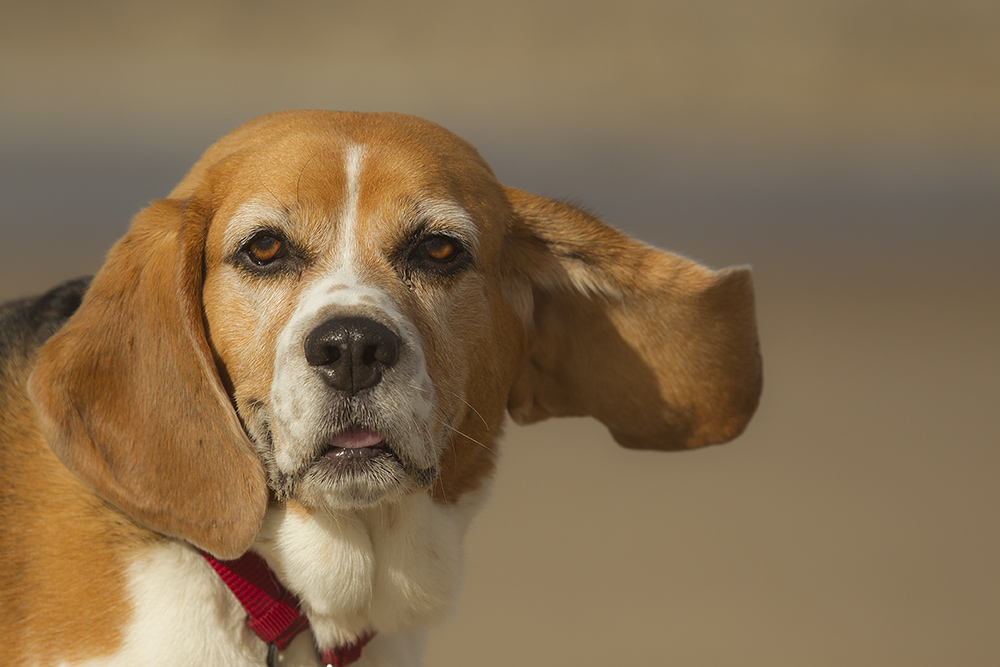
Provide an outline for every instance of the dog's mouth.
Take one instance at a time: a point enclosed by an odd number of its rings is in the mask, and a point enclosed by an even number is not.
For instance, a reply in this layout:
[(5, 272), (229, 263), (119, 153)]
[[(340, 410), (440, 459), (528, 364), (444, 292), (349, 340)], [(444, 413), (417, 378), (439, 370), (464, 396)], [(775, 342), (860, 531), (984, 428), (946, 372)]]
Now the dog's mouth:
[(307, 504), (322, 505), (345, 508), (369, 505), (421, 481), (423, 475), (405, 464), (405, 460), (379, 432), (361, 427), (350, 427), (330, 436), (299, 479), (296, 495)]
[(396, 457), (382, 436), (376, 431), (364, 428), (350, 428), (331, 437), (317, 458), (315, 465), (351, 465), (351, 462), (361, 462), (384, 456)]
[(386, 431), (355, 423), (350, 423), (322, 438), (311, 457), (302, 462), (293, 472), (284, 472), (274, 464), (268, 473), (277, 499), (282, 500), (294, 497), (308, 506), (346, 509), (374, 504), (390, 496), (410, 490), (430, 487), (437, 475), (436, 465), (425, 467), (416, 463), (409, 457), (405, 446), (394, 441), (393, 430)]
[(378, 462), (387, 463), (393, 462), (399, 463), (398, 457), (379, 432), (367, 428), (353, 427), (340, 432), (331, 437), (315, 459), (312, 467), (319, 473), (336, 474), (364, 473), (369, 467)]

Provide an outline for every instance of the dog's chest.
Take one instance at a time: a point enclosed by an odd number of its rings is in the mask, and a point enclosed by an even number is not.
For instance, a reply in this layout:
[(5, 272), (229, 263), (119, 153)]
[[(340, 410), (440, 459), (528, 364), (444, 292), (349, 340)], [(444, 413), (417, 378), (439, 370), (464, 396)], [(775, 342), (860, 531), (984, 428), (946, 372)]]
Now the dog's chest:
[(460, 581), (461, 545), (467, 517), (460, 508), (439, 506), (421, 492), (397, 502), (355, 512), (336, 514), (309, 513), (297, 505), (270, 508), (255, 547), (290, 590), (297, 594), (319, 644), (325, 646), (349, 643), (367, 632), (391, 633), (401, 628), (423, 628), (443, 619), (452, 607)]
[[(445, 507), (418, 493), (392, 505), (334, 516), (309, 513), (299, 507), (271, 507), (254, 548), (299, 600), (310, 621), (310, 630), (300, 634), (276, 662), (287, 667), (311, 667), (319, 664), (315, 647), (348, 643), (370, 630), (378, 634), (365, 648), (357, 667), (381, 665), (419, 665), (427, 629), (445, 619), (455, 602), (460, 582), (461, 542), (477, 501)], [(206, 667), (260, 667), (265, 664), (266, 646), (246, 625), (246, 611), (198, 552), (182, 542), (167, 542), (147, 549), (129, 566), (128, 587), (133, 607), (120, 650), (113, 656), (83, 663), (87, 667), (114, 667), (139, 664), (196, 664)]]

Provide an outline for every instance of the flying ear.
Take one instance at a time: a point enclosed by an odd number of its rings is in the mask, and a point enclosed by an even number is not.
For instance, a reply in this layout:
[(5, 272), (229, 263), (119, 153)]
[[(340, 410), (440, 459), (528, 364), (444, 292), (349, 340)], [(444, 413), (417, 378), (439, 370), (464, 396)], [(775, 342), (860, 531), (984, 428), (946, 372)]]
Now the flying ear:
[(749, 269), (737, 268), (714, 272), (683, 258), (649, 247), (621, 234), (574, 207), (509, 188), (505, 191), (515, 214), (506, 249), (515, 287), (507, 289), (512, 301), (523, 303), (529, 322), (528, 354), (511, 391), (508, 408), (517, 423), (530, 423), (553, 416), (593, 416), (604, 423), (621, 446), (645, 449), (681, 449), (728, 441), (741, 433), (756, 409), (762, 385), (762, 369), (755, 321), (753, 292)]
[(101, 270), (97, 273), (76, 314), (43, 347), (28, 386), (45, 436), (56, 456), (87, 486), (141, 524), (166, 535), (182, 538), (220, 558), (233, 558), (243, 553), (254, 539), (262, 521), (268, 497), (263, 468), (234, 411), (217, 372), (204, 332), (201, 303), (205, 222), (193, 219), (182, 202), (162, 199), (137, 215), (127, 235), (114, 246)]

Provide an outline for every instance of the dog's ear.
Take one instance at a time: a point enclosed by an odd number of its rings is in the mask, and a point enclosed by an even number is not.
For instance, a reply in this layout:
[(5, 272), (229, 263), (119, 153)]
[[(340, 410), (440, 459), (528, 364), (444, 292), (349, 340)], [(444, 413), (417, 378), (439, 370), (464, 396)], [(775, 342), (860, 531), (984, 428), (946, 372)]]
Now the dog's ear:
[(507, 407), (517, 423), (530, 423), (552, 416), (594, 416), (606, 425), (617, 442), (626, 447), (648, 449), (681, 449), (728, 441), (741, 433), (758, 405), (762, 376), (750, 272), (742, 267), (714, 272), (686, 259), (649, 247), (621, 234), (574, 207), (508, 188), (506, 193), (514, 214), (506, 245), (508, 300), (529, 320), (528, 351), (513, 387)]
[(220, 558), (234, 558), (245, 551), (258, 533), (268, 498), (263, 468), (237, 417), (219, 377), (205, 334), (201, 303), (205, 222), (178, 200), (160, 200), (137, 215), (127, 235), (116, 244), (90, 286), (77, 313), (43, 347), (28, 385), (43, 433), (56, 456), (89, 488), (143, 525), (166, 535), (182, 538)]

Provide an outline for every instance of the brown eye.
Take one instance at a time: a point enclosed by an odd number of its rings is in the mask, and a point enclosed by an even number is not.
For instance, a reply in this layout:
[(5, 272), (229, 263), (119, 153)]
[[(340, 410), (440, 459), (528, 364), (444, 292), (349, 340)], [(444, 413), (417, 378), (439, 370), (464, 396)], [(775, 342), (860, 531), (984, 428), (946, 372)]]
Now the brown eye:
[(258, 228), (249, 234), (230, 258), (230, 262), (250, 275), (260, 277), (275, 275), (285, 275), (299, 271), (310, 258), (304, 254), (281, 232), (270, 228)]
[(284, 243), (280, 239), (268, 234), (261, 234), (252, 239), (246, 247), (247, 254), (254, 263), (261, 266), (268, 264), (284, 255)]
[(459, 253), (461, 249), (457, 242), (449, 238), (442, 236), (432, 236), (423, 241), (420, 246), (423, 255), (427, 258), (436, 262), (445, 263), (454, 260)]
[(473, 263), (473, 257), (467, 246), (459, 239), (439, 233), (432, 233), (420, 237), (411, 244), (407, 260), (410, 269), (429, 277), (434, 276), (446, 277), (458, 274)]

